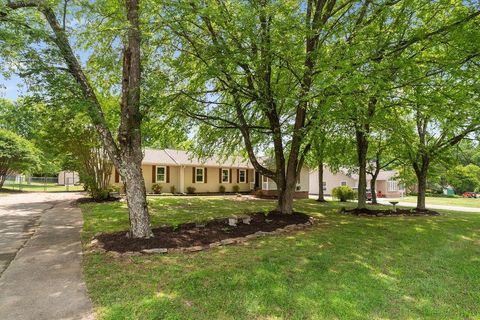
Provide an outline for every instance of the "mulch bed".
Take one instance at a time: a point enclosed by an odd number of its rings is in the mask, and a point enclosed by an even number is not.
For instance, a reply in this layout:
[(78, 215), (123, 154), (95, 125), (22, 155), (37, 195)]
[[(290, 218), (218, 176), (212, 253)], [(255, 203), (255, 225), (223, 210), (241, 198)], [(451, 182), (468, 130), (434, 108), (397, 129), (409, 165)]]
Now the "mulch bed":
[(436, 211), (425, 209), (426, 210), (408, 209), (398, 209), (398, 208), (394, 211), (389, 209), (381, 210), (375, 210), (364, 208), (366, 209), (358, 209), (357, 208), (348, 210), (342, 209), (342, 213), (355, 215), (360, 216), (436, 216), (441, 215)]
[(74, 206), (77, 206), (81, 204), (90, 203), (100, 203), (117, 202), (121, 200), (121, 198), (111, 197), (101, 200), (97, 200), (90, 197), (82, 197), (72, 202), (73, 207)]
[(176, 227), (168, 226), (152, 229), (154, 237), (147, 239), (132, 239), (128, 237), (126, 232), (121, 232), (105, 234), (101, 234), (96, 237), (104, 249), (108, 251), (114, 251), (119, 253), (132, 252), (137, 252), (145, 249), (164, 248), (182, 248), (196, 246), (204, 246), (227, 239), (243, 237), (255, 233), (259, 231), (268, 232), (294, 224), (301, 224), (309, 222), (309, 216), (302, 213), (294, 213), (290, 215), (285, 215), (271, 212), (268, 216), (263, 213), (256, 213), (248, 215), (251, 219), (249, 224), (243, 223), (241, 216), (236, 226), (229, 226), (228, 219), (215, 219), (203, 224), (189, 223), (181, 224)]

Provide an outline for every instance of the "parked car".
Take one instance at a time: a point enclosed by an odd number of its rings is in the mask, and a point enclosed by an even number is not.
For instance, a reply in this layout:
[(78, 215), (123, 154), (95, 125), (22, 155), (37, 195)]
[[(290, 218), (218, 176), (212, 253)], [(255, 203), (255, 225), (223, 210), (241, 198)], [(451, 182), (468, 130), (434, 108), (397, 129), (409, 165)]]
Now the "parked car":
[(474, 192), (464, 192), (463, 195), (464, 198), (477, 198), (477, 194)]

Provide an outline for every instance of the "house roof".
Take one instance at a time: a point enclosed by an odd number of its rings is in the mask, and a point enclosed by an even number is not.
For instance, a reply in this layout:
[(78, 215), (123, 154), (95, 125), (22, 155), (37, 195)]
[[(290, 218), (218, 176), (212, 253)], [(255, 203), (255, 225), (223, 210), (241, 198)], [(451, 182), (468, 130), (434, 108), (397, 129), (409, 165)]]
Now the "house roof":
[(240, 157), (220, 157), (216, 156), (205, 158), (199, 158), (192, 153), (187, 151), (171, 149), (144, 149), (144, 155), (143, 164), (163, 165), (182, 166), (200, 166), (223, 167), (252, 168), (250, 162)]

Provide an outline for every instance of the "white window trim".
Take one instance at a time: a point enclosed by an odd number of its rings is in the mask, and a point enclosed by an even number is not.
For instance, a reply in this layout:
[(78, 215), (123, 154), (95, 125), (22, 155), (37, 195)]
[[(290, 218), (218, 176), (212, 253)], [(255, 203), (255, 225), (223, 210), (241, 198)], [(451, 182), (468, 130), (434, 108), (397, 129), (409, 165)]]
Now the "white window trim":
[(399, 191), (398, 184), (398, 182), (396, 180), (390, 179), (388, 181), (388, 192), (395, 192)]
[(340, 181), (340, 186), (348, 186), (348, 184), (346, 180), (342, 180), (344, 181)]
[[(167, 173), (167, 171), (166, 166), (156, 166), (155, 174), (156, 172), (155, 178), (155, 182), (158, 183), (166, 183)], [(163, 181), (159, 181), (158, 178), (158, 170), (159, 168), (163, 168), (164, 170), (164, 179)]]
[[(221, 182), (222, 184), (226, 184), (230, 183), (230, 169), (228, 168), (222, 168), (221, 171)], [(226, 171), (227, 171), (228, 175), (227, 173), (227, 180), (225, 183), (223, 180), (223, 172)]]
[[(239, 183), (246, 183), (247, 181), (246, 176), (247, 178), (247, 170), (243, 169), (239, 169)], [(241, 181), (241, 177), (240, 173), (243, 172), (244, 172), (244, 175), (243, 180), (245, 181)]]
[[(205, 183), (205, 168), (203, 167), (196, 167), (195, 170), (195, 183)], [(197, 171), (198, 170), (201, 169), (202, 171), (202, 180), (197, 180), (198, 176)]]

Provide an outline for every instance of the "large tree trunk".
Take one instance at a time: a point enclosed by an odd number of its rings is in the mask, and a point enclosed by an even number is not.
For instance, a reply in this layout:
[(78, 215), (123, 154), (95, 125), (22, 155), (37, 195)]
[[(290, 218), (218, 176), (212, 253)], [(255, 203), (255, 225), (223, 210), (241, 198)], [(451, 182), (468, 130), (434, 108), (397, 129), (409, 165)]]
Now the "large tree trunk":
[(368, 143), (365, 132), (361, 130), (357, 129), (356, 131), (357, 151), (357, 157), (359, 168), (358, 191), (358, 201), (357, 208), (362, 209), (366, 208), (366, 198), (367, 200), (366, 191), (367, 187), (366, 168), (367, 160), (366, 162), (368, 147)]
[(291, 183), (286, 183), (280, 188), (278, 188), (278, 198), (277, 207), (275, 210), (276, 212), (284, 214), (289, 214), (293, 213), (293, 201), (296, 187), (296, 183), (294, 181), (293, 185), (293, 187)]
[(146, 193), (145, 184), (142, 172), (141, 165), (137, 162), (129, 162), (124, 165), (123, 173), (125, 173), (127, 201), (129, 210), (130, 230), (130, 235), (136, 238), (140, 237), (145, 238), (151, 237), (152, 233), (150, 227), (150, 223), (146, 198)]
[(419, 210), (425, 210), (426, 208), (426, 199), (427, 179), (428, 165), (428, 161), (424, 159), (423, 160), (421, 166), (416, 166), (415, 171), (417, 178), (417, 185), (418, 189), (417, 200), (417, 205), (416, 209)]
[(320, 162), (318, 166), (318, 172), (319, 188), (319, 192), (317, 201), (320, 202), (326, 202), (325, 197), (324, 199), (323, 181), (323, 162)]

